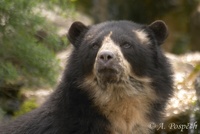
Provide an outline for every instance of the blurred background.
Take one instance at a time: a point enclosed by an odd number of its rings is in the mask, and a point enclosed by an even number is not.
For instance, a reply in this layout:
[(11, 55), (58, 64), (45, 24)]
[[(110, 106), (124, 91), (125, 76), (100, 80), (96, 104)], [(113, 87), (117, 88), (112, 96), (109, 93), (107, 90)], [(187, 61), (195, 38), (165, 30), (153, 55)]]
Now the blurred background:
[[(174, 70), (175, 92), (167, 107), (165, 121), (163, 124), (165, 129), (159, 128), (155, 130), (155, 134), (200, 134), (200, 113), (199, 109), (200, 99), (200, 0), (110, 0), (22, 0), (14, 1), (12, 0), (0, 0), (0, 120), (3, 121), (13, 119), (40, 106), (48, 95), (52, 92), (60, 78), (63, 69), (65, 65), (67, 56), (70, 52), (70, 47), (69, 42), (66, 37), (66, 33), (72, 22), (81, 20), (84, 24), (89, 25), (109, 20), (129, 20), (143, 24), (149, 24), (158, 19), (165, 21), (169, 28), (170, 34), (163, 46), (163, 50), (166, 52), (166, 56), (169, 58)], [(182, 131), (178, 125), (190, 125)], [(173, 127), (169, 127), (174, 122), (177, 126)]]

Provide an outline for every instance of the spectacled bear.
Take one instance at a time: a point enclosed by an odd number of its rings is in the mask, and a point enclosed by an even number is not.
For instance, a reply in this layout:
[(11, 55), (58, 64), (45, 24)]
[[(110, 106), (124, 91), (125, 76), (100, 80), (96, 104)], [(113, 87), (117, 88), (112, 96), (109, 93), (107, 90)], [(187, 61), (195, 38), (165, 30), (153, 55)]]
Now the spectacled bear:
[(108, 21), (97, 25), (87, 26), (80, 22), (74, 22), (71, 26), (67, 35), (69, 40), (74, 47), (69, 59), (61, 81), (56, 90), (51, 95), (47, 101), (39, 108), (11, 122), (0, 127), (0, 134), (147, 134), (151, 133), (150, 122), (158, 123), (162, 121), (163, 113), (167, 102), (172, 94), (173, 90), (172, 70), (168, 61), (164, 55), (160, 47), (168, 35), (168, 31), (167, 27), (163, 21), (156, 21), (148, 25), (143, 25), (128, 21)]

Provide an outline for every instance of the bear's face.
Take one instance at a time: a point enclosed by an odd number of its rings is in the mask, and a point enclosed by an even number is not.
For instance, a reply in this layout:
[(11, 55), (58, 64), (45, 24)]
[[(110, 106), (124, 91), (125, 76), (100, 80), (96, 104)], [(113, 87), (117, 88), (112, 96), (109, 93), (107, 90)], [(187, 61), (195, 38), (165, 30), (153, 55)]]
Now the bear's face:
[(148, 26), (140, 25), (127, 21), (111, 21), (88, 27), (80, 22), (73, 23), (68, 33), (68, 37), (71, 42), (79, 52), (79, 56), (81, 63), (83, 72), (87, 75), (92, 77), (99, 85), (105, 85), (111, 83), (118, 83), (130, 81), (136, 77), (146, 77), (150, 75), (148, 71), (156, 67), (155, 58), (157, 52), (156, 52), (159, 46), (164, 40), (167, 36), (167, 29), (165, 24), (161, 21), (157, 21)]

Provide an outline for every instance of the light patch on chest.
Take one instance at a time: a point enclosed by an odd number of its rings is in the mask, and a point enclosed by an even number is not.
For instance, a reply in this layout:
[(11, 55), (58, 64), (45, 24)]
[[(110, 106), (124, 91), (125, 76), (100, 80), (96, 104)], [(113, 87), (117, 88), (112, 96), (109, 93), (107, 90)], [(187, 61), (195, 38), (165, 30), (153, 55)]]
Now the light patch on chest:
[[(89, 92), (92, 99), (93, 97), (94, 103), (97, 106), (101, 112), (110, 122), (112, 127), (110, 128), (113, 134), (148, 134), (150, 133), (149, 124), (150, 120), (149, 120), (147, 115), (148, 115), (150, 111), (151, 103), (155, 102), (157, 97), (156, 96), (154, 92), (151, 88), (149, 84), (149, 80), (147, 79), (141, 79), (135, 80), (136, 84), (132, 84), (132, 82), (127, 80), (123, 83), (117, 84), (113, 84), (107, 85), (106, 89), (102, 90), (101, 88), (95, 80), (95, 77), (91, 75), (91, 76), (86, 78), (84, 82), (84, 87), (88, 90), (88, 94)], [(138, 80), (143, 80), (141, 81)]]
[(148, 36), (148, 34), (142, 30), (136, 30), (138, 31), (133, 31), (136, 35), (140, 41), (142, 45), (143, 44), (148, 44), (150, 42)]

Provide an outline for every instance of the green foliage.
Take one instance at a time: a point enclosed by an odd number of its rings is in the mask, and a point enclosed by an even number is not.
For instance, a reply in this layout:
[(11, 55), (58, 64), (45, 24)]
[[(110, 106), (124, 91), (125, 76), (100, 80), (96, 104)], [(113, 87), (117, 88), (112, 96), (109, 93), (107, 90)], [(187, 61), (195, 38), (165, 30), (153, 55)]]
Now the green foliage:
[[(34, 12), (35, 8), (41, 4), (50, 5), (56, 4), (58, 5), (62, 5), (63, 8), (72, 5), (69, 0), (66, 1), (67, 5), (64, 4), (64, 0), (52, 0), (48, 1), (34, 0), (20, 0), (16, 1), (10, 0), (1, 0), (0, 3), (0, 88), (2, 84), (23, 82), (25, 84), (37, 86), (40, 85), (51, 85), (55, 84), (59, 68), (58, 61), (55, 57), (55, 52), (56, 52), (64, 48), (67, 41), (59, 37), (56, 33), (56, 28), (51, 25), (43, 18)], [(38, 34), (40, 30), (44, 34)]]
[(24, 102), (19, 111), (15, 112), (15, 117), (17, 117), (31, 111), (37, 108), (38, 106), (35, 101), (34, 99), (30, 99), (32, 100), (28, 100)]
[(5, 78), (4, 79), (11, 82), (12, 80), (16, 80), (18, 75), (18, 73), (15, 67), (9, 62), (2, 63), (1, 61), (0, 66), (0, 74), (1, 78)]
[[(15, 1), (11, 0), (0, 0), (0, 103), (3, 105), (0, 105), (0, 119), (5, 115), (10, 116), (14, 113), (21, 104), (21, 100), (22, 96), (17, 96), (22, 86), (27, 86), (29, 90), (30, 86), (36, 87), (41, 86), (50, 86), (54, 85), (57, 80), (58, 72), (60, 68), (58, 62), (56, 58), (55, 53), (65, 48), (68, 43), (67, 37), (59, 37), (57, 33), (57, 28), (52, 23), (47, 21), (40, 13), (42, 7), (42, 11), (48, 10), (47, 11), (55, 9), (59, 7), (59, 13), (53, 10), (60, 15), (64, 8), (69, 8), (66, 10), (70, 11), (70, 16), (73, 13), (74, 1), (66, 0), (23, 0), (19, 0)], [(37, 107), (33, 99), (29, 101), (24, 103), (21, 110), (15, 114), (16, 116), (20, 115), (29, 111)], [(15, 106), (11, 106), (4, 102), (12, 102)]]

